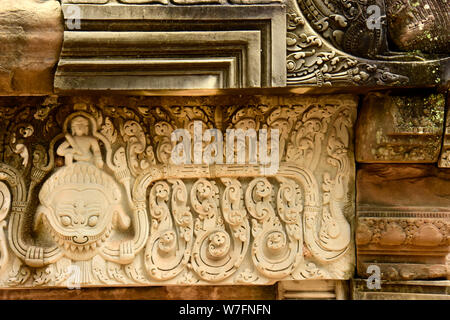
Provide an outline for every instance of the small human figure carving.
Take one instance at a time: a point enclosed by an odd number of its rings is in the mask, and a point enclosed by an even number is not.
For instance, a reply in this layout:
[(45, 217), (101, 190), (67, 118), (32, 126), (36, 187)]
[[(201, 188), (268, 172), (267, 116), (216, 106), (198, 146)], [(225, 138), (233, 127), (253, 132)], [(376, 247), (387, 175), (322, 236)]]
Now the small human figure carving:
[(95, 164), (98, 168), (102, 169), (104, 164), (102, 157), (98, 141), (95, 137), (89, 135), (89, 120), (82, 116), (76, 116), (71, 121), (71, 134), (68, 133), (65, 135), (66, 139), (57, 149), (57, 154), (65, 158), (65, 165), (67, 166), (72, 164), (74, 160), (77, 161), (87, 162)]

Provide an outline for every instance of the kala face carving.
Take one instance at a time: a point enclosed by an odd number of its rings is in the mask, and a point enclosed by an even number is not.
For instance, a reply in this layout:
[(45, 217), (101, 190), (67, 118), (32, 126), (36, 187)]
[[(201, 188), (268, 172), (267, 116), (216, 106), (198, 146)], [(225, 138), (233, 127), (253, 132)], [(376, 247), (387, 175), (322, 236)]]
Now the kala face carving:
[(102, 246), (111, 234), (112, 229), (116, 226), (114, 222), (120, 220), (120, 226), (126, 228), (130, 225), (130, 218), (125, 214), (120, 202), (121, 196), (119, 187), (112, 177), (111, 177), (91, 164), (80, 162), (60, 169), (45, 182), (39, 194), (40, 205), (36, 217), (36, 224), (42, 219), (53, 238), (63, 249), (67, 257), (79, 260), (92, 258), (96, 253), (96, 249)]

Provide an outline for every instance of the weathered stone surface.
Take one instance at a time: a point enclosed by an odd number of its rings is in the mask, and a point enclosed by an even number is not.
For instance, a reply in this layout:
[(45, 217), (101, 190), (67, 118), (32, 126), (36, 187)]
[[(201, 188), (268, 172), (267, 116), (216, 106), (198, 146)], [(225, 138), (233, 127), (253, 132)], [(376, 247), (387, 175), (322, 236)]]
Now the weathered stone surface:
[[(449, 114), (450, 110), (449, 105), (450, 101), (449, 98), (449, 94), (447, 91), (447, 106), (446, 111), (447, 109), (445, 128), (442, 147), (441, 150), (440, 158), (439, 159), (438, 166), (442, 168), (450, 168), (450, 118)], [(449, 71), (450, 73), (450, 68)], [(449, 78), (448, 81), (450, 80)]]
[(0, 290), (0, 300), (275, 300), (277, 292), (276, 284), (272, 286), (174, 286), (123, 288), (84, 288), (77, 290), (44, 288), (39, 290), (19, 289), (14, 289)]
[[(79, 28), (66, 28), (61, 57), (55, 77), (55, 87), (56, 91), (73, 90), (119, 90), (196, 89), (251, 88), (260, 87), (283, 87), (286, 83), (285, 49), (286, 43), (284, 38), (286, 22), (285, 6), (280, 4), (259, 5), (199, 6), (109, 5), (86, 5), (77, 6), (80, 15)], [(71, 22), (73, 5), (67, 4), (62, 7), (68, 26)]]
[[(287, 85), (292, 86), (416, 86), (445, 84), (445, 72), (449, 54), (427, 56), (417, 52), (392, 52), (388, 45), (386, 19), (382, 18), (386, 15), (385, 0), (358, 1), (326, 0), (287, 0), (288, 23), (287, 27), (288, 55), (287, 64), (288, 72)], [(405, 30), (400, 27), (400, 35), (407, 37), (411, 36), (410, 30)], [(436, 17), (442, 17), (437, 12)]]
[[(351, 96), (338, 95), (324, 97), (300, 96), (196, 97), (69, 97), (41, 99), (6, 99), (0, 100), (1, 136), (5, 144), (0, 165), (0, 191), (3, 201), (0, 206), (0, 237), (0, 287), (17, 287), (74, 286), (78, 286), (242, 284), (247, 285), (272, 284), (279, 280), (324, 279), (342, 280), (351, 278), (354, 268), (353, 220), (354, 178), (352, 127), (356, 117), (357, 98)], [(236, 146), (231, 138), (238, 128), (258, 139)], [(214, 134), (216, 143), (203, 136), (203, 131)], [(227, 133), (223, 144), (218, 144), (223, 133)], [(252, 141), (258, 142), (258, 153), (253, 147)], [(19, 108), (8, 108), (12, 100)], [(269, 149), (272, 158), (263, 157)], [(190, 138), (200, 131), (200, 138)]]
[(426, 94), (410, 96), (402, 95), (393, 95), (377, 93), (373, 93), (365, 96), (356, 129), (356, 158), (358, 162), (407, 163), (433, 163), (438, 161), (442, 140), (444, 121), (445, 95), (439, 94)]
[(357, 179), (357, 229), (356, 234), (358, 275), (366, 277), (372, 274), (367, 270), (370, 265), (378, 266), (381, 270), (382, 279), (397, 280), (395, 279), (409, 280), (414, 279), (449, 278), (450, 272), (448, 259), (450, 250), (450, 172), (440, 170), (433, 166), (417, 165), (364, 165), (358, 170)]
[(390, 38), (400, 50), (411, 51), (420, 50), (424, 52), (443, 53), (449, 53), (450, 35), (448, 31), (450, 27), (450, 11), (448, 10), (449, 4), (447, 0), (418, 0), (414, 1), (404, 0), (385, 0), (386, 4)]
[(363, 279), (355, 279), (351, 281), (352, 285), (352, 299), (357, 300), (450, 300), (450, 281), (382, 281), (380, 285), (381, 289), (370, 289), (367, 285), (367, 280)]
[(58, 1), (54, 0), (48, 1), (26, 0), (21, 1), (13, 0), (2, 0), (0, 8), (0, 95), (25, 94), (50, 94), (53, 90), (53, 73), (60, 53), (63, 36), (63, 25), (61, 9)]

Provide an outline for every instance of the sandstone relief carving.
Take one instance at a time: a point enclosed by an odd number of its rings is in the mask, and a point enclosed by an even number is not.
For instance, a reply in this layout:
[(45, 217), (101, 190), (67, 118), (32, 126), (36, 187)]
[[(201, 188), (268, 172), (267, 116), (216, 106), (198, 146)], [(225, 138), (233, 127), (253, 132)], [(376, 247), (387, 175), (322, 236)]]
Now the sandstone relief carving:
[[(331, 98), (293, 98), (255, 97), (244, 103), (231, 99), (225, 103), (209, 98), (192, 98), (188, 106), (183, 106), (174, 98), (128, 98), (119, 103), (107, 98), (93, 99), (69, 98), (11, 109), (0, 107), (0, 116), (6, 125), (0, 133), (4, 141), (9, 141), (4, 148), (0, 165), (0, 283), (2, 287), (69, 286), (75, 281), (82, 286), (98, 285), (235, 284), (271, 284), (278, 280), (307, 279), (347, 279), (352, 276), (354, 265), (353, 238), (353, 185), (352, 128), (355, 118), (356, 100), (348, 96), (338, 96)], [(216, 163), (173, 164), (171, 153), (176, 144), (171, 135), (177, 129), (193, 130), (196, 121), (202, 123), (202, 128), (272, 130), (279, 130), (279, 167), (276, 173), (260, 171), (261, 164)], [(26, 162), (14, 150), (18, 142), (30, 153), (30, 161)], [(25, 137), (21, 135), (22, 123), (28, 123), (34, 131)]]
[(62, 0), (62, 4), (115, 4), (119, 3), (124, 4), (167, 4), (171, 3), (177, 5), (194, 5), (223, 4), (242, 4), (246, 5), (250, 4), (260, 4), (277, 3), (281, 3), (285, 0), (220, 0), (159, 0)]
[[(446, 82), (445, 72), (449, 59), (442, 47), (448, 46), (448, 38), (434, 36), (442, 21), (448, 24), (446, 5), (434, 1), (414, 7), (409, 16), (398, 2), (387, 0), (355, 1), (330, 0), (244, 1), (201, 0), (108, 1), (71, 0), (63, 2), (62, 8), (67, 23), (71, 18), (68, 8), (76, 4), (80, 11), (80, 29), (66, 28), (61, 58), (55, 77), (55, 87), (57, 91), (80, 89), (85, 90), (102, 90), (193, 89), (305, 86), (376, 86), (439, 85)], [(270, 19), (271, 32), (264, 36), (258, 34), (255, 19), (264, 24)], [(201, 17), (194, 26), (184, 18), (189, 14)], [(236, 43), (248, 42), (247, 49), (240, 48), (241, 54), (236, 57)], [(145, 53), (148, 42), (155, 43), (158, 52)], [(169, 31), (161, 26), (161, 19), (174, 21)], [(132, 27), (128, 21), (134, 21), (137, 15), (146, 23)], [(222, 20), (234, 20), (231, 29), (222, 29)], [(422, 25), (425, 36), (416, 41), (418, 30)], [(209, 54), (213, 47), (230, 54)], [(400, 42), (392, 43), (388, 34), (396, 34)], [(140, 48), (139, 56), (130, 48), (129, 43)], [(106, 65), (116, 71), (109, 73), (103, 69)], [(280, 42), (280, 34), (286, 34), (285, 43)], [(112, 27), (109, 22), (112, 18), (119, 21)], [(125, 64), (122, 60), (123, 54), (129, 57)], [(246, 11), (250, 21), (240, 14)], [(91, 56), (93, 50), (98, 53), (95, 59)], [(431, 36), (433, 49), (428, 49)], [(124, 31), (128, 31), (126, 39), (122, 38)], [(122, 81), (125, 76), (134, 80)], [(92, 67), (101, 60), (100, 67)], [(168, 57), (177, 57), (176, 63)], [(211, 20), (216, 25), (211, 30)], [(165, 43), (170, 50), (159, 44)], [(199, 52), (199, 46), (206, 48)], [(120, 78), (114, 73), (121, 72)], [(81, 47), (87, 48), (83, 54)]]
[[(359, 1), (325, 0), (287, 0), (287, 84), (293, 86), (313, 86), (359, 85), (393, 86), (427, 82), (435, 84), (441, 83), (449, 57), (443, 52), (442, 47), (448, 47), (448, 37), (435, 36), (442, 30), (447, 30), (442, 26), (449, 23), (447, 4), (434, 1), (425, 1), (416, 3), (411, 10), (406, 10), (407, 6), (412, 7), (407, 1), (381, 0)], [(391, 42), (388, 34), (395, 35), (395, 44)], [(410, 51), (396, 52), (391, 48), (397, 48)], [(427, 53), (441, 53), (441, 55), (431, 55)], [(417, 73), (411, 70), (423, 70)]]

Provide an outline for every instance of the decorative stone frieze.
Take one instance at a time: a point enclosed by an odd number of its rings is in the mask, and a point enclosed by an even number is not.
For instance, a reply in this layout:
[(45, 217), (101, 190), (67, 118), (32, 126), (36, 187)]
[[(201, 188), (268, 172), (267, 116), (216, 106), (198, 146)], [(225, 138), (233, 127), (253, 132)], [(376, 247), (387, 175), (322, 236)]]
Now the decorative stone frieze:
[[(2, 199), (0, 210), (0, 287), (78, 286), (236, 284), (272, 284), (279, 280), (324, 279), (349, 279), (352, 275), (355, 261), (353, 235), (354, 167), (352, 135), (356, 114), (357, 98), (342, 95), (323, 97), (190, 97), (168, 98), (116, 97), (25, 99), (1, 99), (0, 115), (3, 125), (0, 132), (4, 146), (0, 166), (0, 192)], [(258, 158), (265, 152), (274, 152), (278, 170), (267, 170), (266, 163), (254, 163), (251, 143), (244, 146), (249, 153), (242, 163), (230, 162), (228, 155), (240, 154), (241, 144), (218, 144), (219, 135), (215, 135), (215, 143), (203, 136), (203, 143), (183, 137), (182, 145), (174, 138), (181, 128), (193, 133), (216, 128), (225, 134), (227, 140), (235, 128), (259, 133)], [(197, 162), (198, 151), (217, 155), (214, 162)], [(181, 164), (174, 161), (179, 145), (187, 146), (182, 152), (185, 161)]]
[[(0, 11), (1, 36), (0, 95), (47, 94), (81, 90), (105, 90), (128, 91), (177, 89), (210, 89), (302, 86), (438, 86), (447, 84), (450, 59), (443, 49), (447, 47), (447, 37), (435, 35), (449, 22), (439, 2), (429, 0), (425, 6), (414, 7), (413, 15), (403, 19), (409, 10), (395, 11), (396, 4), (387, 0), (380, 0), (344, 2), (336, 0), (291, 0), (283, 1), (261, 0), (122, 0), (95, 0), (49, 1), (24, 0), (18, 6), (17, 1), (5, 0)], [(398, 47), (412, 52), (391, 52), (387, 32), (395, 33)], [(425, 37), (414, 37), (417, 32), (414, 26), (424, 24)], [(380, 20), (373, 19), (373, 5), (379, 8)], [(422, 14), (428, 14), (425, 23)], [(417, 50), (434, 53), (428, 55)]]
[(371, 275), (370, 266), (376, 266), (380, 268), (382, 280), (445, 279), (450, 277), (449, 261), (450, 245), (450, 197), (449, 189), (450, 177), (448, 171), (440, 170), (433, 166), (417, 165), (364, 165), (358, 170), (357, 179), (357, 223), (356, 238), (358, 261), (357, 268), (359, 276), (366, 277)]
[(426, 94), (410, 96), (374, 93), (367, 95), (364, 99), (360, 117), (357, 124), (356, 157), (358, 162), (429, 163), (434, 163), (438, 161), (441, 148), (444, 124), (445, 95), (439, 94)]

